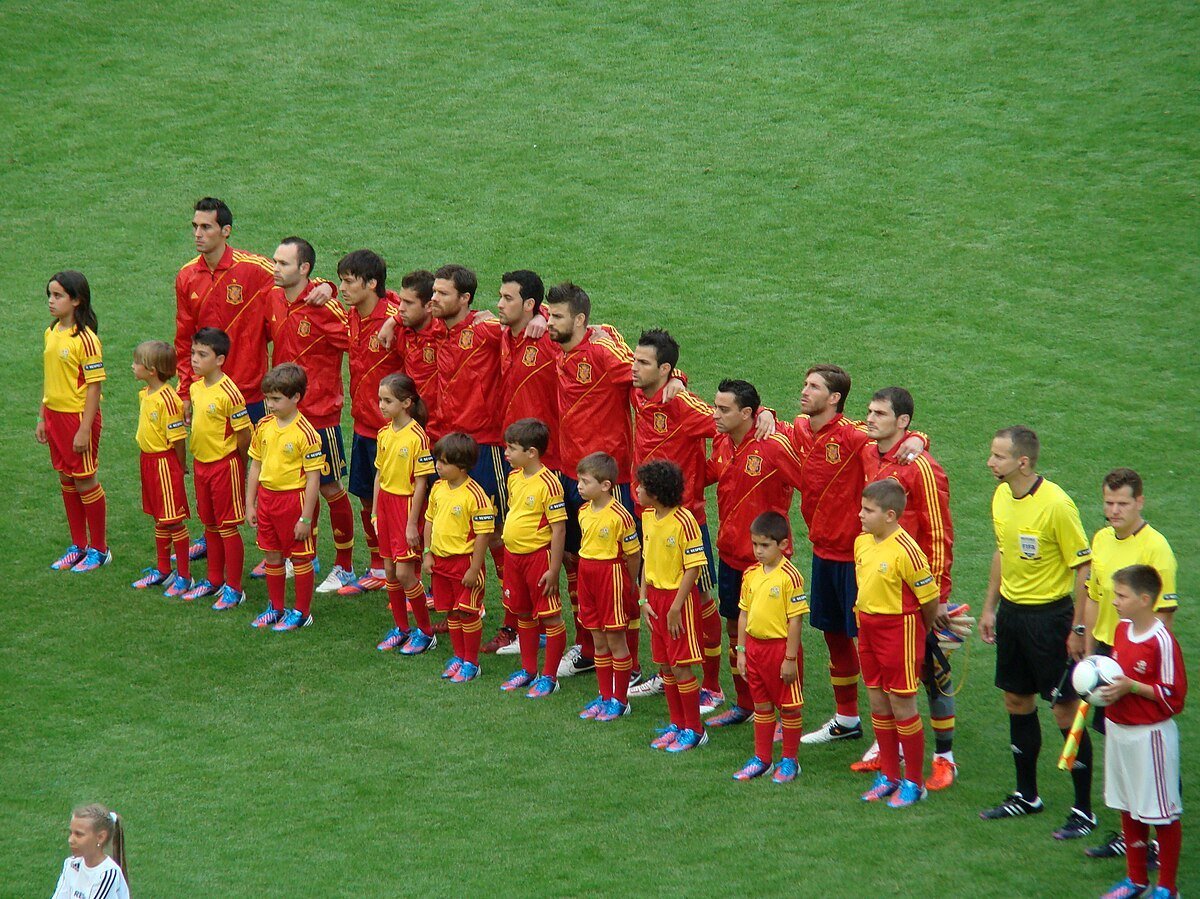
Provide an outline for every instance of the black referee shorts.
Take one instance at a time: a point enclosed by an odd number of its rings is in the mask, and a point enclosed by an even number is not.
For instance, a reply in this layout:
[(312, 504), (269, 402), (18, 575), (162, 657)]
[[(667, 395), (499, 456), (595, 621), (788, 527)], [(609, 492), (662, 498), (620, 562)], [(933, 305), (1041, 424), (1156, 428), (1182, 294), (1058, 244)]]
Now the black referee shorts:
[(996, 662), (995, 685), (1004, 691), (1020, 695), (1040, 694), (1046, 700), (1053, 701), (1052, 693), (1062, 683), (1058, 698), (1066, 702), (1077, 698), (1069, 674), (1064, 678), (1069, 659), (1066, 644), (1074, 618), (1074, 605), (1071, 597), (1067, 596), (1048, 603), (1031, 605), (1014, 603), (1002, 598), (998, 609), (996, 623)]

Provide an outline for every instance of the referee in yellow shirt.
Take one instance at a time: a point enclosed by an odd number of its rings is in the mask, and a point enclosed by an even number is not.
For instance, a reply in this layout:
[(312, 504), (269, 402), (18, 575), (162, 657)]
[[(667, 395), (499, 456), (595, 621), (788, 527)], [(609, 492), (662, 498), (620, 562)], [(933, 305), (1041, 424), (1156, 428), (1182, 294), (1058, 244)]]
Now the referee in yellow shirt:
[[(1016, 777), (1016, 790), (997, 806), (980, 812), (981, 819), (1002, 819), (1043, 812), (1044, 806), (1037, 789), (1037, 762), (1042, 740), (1036, 705), (1037, 694), (1050, 702), (1055, 721), (1065, 738), (1079, 705), (1069, 677), (1073, 662), (1083, 656), (1086, 584), (1091, 552), (1075, 503), (1059, 486), (1036, 474), (1039, 446), (1036, 432), (1018, 425), (996, 432), (987, 465), (999, 482), (991, 505), (996, 544), (980, 626), (982, 639), (997, 646), (995, 685), (1004, 691)], [(1091, 810), (1092, 744), (1085, 731), (1072, 774), (1076, 799), (1063, 826), (1054, 832), (1055, 839), (1079, 838), (1093, 831), (1097, 822)]]

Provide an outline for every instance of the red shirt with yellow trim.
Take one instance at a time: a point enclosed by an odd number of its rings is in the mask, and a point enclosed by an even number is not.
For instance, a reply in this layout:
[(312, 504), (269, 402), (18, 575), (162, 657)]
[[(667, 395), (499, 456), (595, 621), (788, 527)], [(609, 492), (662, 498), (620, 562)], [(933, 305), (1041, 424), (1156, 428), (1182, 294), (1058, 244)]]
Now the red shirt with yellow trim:
[(91, 329), (84, 327), (76, 331), (74, 326), (62, 328), (56, 322), (44, 331), (44, 389), (42, 402), (45, 408), (58, 412), (82, 413), (85, 407), (88, 384), (103, 382), (106, 378), (99, 338)]
[(736, 447), (730, 434), (718, 434), (713, 441), (711, 454), (707, 462), (706, 482), (716, 482), (719, 522), (716, 544), (720, 561), (737, 571), (745, 571), (755, 563), (750, 534), (750, 525), (762, 512), (775, 511), (789, 518), (793, 491), (801, 488), (801, 463), (786, 436), (778, 432), (763, 440), (757, 439), (752, 428)]
[(854, 543), (854, 556), (858, 593), (854, 608), (862, 613), (895, 615), (917, 612), (921, 606), (938, 598), (938, 589), (925, 556), (913, 538), (903, 528), (899, 528), (880, 542), (871, 534), (861, 533)]
[(259, 485), (275, 491), (302, 490), (306, 485), (307, 472), (323, 470), (325, 462), (317, 430), (298, 412), (296, 417), (286, 425), (281, 425), (273, 414), (265, 416), (256, 427), (249, 451), (250, 458), (260, 462)]
[(931, 570), (939, 586), (940, 599), (944, 602), (950, 597), (954, 534), (950, 512), (948, 479), (942, 466), (925, 450), (911, 463), (902, 465), (895, 459), (903, 439), (883, 455), (873, 441), (861, 450), (866, 482), (894, 479), (906, 492), (907, 502), (898, 524), (914, 538), (929, 560)]
[(175, 282), (177, 310), (175, 344), (181, 399), (189, 399), (190, 386), (195, 379), (190, 360), (192, 337), (203, 327), (218, 327), (230, 336), (231, 348), (223, 366), (223, 372), (232, 379), (249, 404), (262, 400), (261, 381), (267, 370), (267, 346), (269, 338), (267, 323), (266, 296), (274, 287), (273, 262), (265, 257), (227, 246), (216, 268), (210, 269), (203, 256), (198, 256), (181, 268)]
[(704, 490), (706, 483), (706, 440), (717, 435), (713, 409), (689, 391), (683, 390), (670, 400), (663, 401), (661, 389), (652, 397), (647, 398), (642, 390), (633, 388), (630, 400), (635, 416), (632, 470), (633, 496), (637, 495), (637, 469), (646, 462), (656, 460), (671, 461), (682, 469), (684, 484), (683, 505), (691, 511), (698, 523), (706, 523), (706, 512)]
[(379, 299), (372, 311), (365, 316), (361, 316), (356, 306), (348, 310), (351, 410), (354, 434), (373, 439), (388, 422), (379, 410), (379, 385), (383, 378), (390, 374), (403, 370), (403, 357), (394, 344), (392, 348), (385, 347), (379, 338), (379, 331), (384, 322), (399, 311), (398, 295), (388, 289), (385, 296)]
[(510, 328), (501, 327), (500, 385), (500, 433), (514, 422), (524, 418), (536, 418), (544, 422), (550, 429), (549, 446), (540, 459), (548, 467), (556, 470), (560, 469), (559, 434), (560, 429), (557, 364), (561, 354), (561, 348), (547, 335), (532, 340), (523, 333), (514, 336)]
[(437, 416), (435, 429), (438, 433), (463, 432), (474, 438), (480, 445), (500, 445), (501, 439), (499, 408), (494, 391), (500, 380), (501, 325), (496, 319), (483, 318), (479, 310), (471, 310), (461, 322), (448, 328), (442, 320), (436, 320), (432, 325), (441, 336), (436, 355), (438, 370), (436, 401)]
[(616, 329), (597, 333), (590, 329), (578, 345), (560, 356), (558, 366), (559, 421), (561, 470), (566, 476), (576, 479), (578, 462), (591, 452), (604, 451), (617, 461), (619, 482), (628, 483), (631, 479), (631, 465), (633, 453), (633, 422), (630, 391), (632, 387), (632, 353)]
[(304, 368), (307, 378), (307, 389), (299, 405), (300, 410), (315, 428), (324, 429), (340, 424), (344, 400), (342, 372), (343, 358), (348, 348), (348, 316), (346, 310), (336, 298), (321, 306), (311, 305), (305, 300), (317, 283), (310, 281), (294, 301), (289, 301), (282, 288), (274, 287), (267, 294), (268, 325), (273, 345), (272, 364), (295, 363)]
[(440, 340), (434, 326), (436, 320), (431, 318), (421, 330), (414, 330), (399, 324), (395, 332), (398, 350), (403, 360), (403, 370), (413, 381), (427, 411), (427, 421), (426, 430), (432, 443), (445, 434), (434, 430), (437, 414), (437, 351)]

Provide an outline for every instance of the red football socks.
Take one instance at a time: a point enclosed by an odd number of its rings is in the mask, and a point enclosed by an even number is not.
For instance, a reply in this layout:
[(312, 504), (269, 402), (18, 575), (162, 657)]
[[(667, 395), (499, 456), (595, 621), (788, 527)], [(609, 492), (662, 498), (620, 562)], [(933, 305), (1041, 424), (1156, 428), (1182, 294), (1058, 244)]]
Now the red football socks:
[(476, 613), (460, 613), (463, 617), (461, 622), (462, 642), (462, 659), (478, 666), (482, 636), (483, 624), (481, 618)]
[(606, 701), (613, 698), (614, 676), (613, 656), (606, 651), (602, 654), (598, 652), (594, 655), (596, 676), (598, 687), (600, 698)]
[(463, 622), (459, 617), (459, 613), (455, 611), (451, 611), (447, 617), (447, 627), (452, 647), (452, 654), (462, 660), (466, 660), (463, 634)]
[(881, 771), (889, 780), (898, 781), (900, 777), (899, 738), (894, 717), (890, 715), (885, 717), (872, 715), (872, 724), (879, 747), (879, 755), (881, 767)]
[(829, 664), (830, 676), (837, 714), (852, 718), (859, 718), (858, 695), (859, 665), (857, 651), (853, 639), (844, 634), (826, 632), (824, 636), (828, 647), (830, 659)]
[(82, 550), (87, 546), (87, 523), (83, 504), (79, 492), (73, 483), (60, 483), (61, 489), (71, 542)]
[(686, 727), (681, 699), (675, 677), (665, 669), (660, 669), (660, 673), (668, 706), (670, 723), (681, 730)]
[(395, 625), (403, 631), (408, 631), (410, 627), (405, 593), (398, 580), (388, 579), (386, 583), (386, 589), (389, 600), (389, 607), (392, 612)]
[(171, 548), (171, 533), (168, 526), (156, 524), (154, 530), (156, 553), (156, 567), (158, 572), (165, 575), (171, 572), (170, 556)]
[(224, 544), (219, 532), (214, 529), (210, 529), (206, 527), (204, 533), (207, 549), (207, 568), (206, 577), (214, 587), (222, 586), (225, 582), (225, 557)]
[(899, 742), (903, 749), (905, 779), (923, 786), (924, 781), (924, 759), (925, 747), (923, 723), (919, 715), (915, 715), (910, 718), (902, 720), (896, 720), (895, 725)]
[(369, 563), (370, 568), (377, 571), (383, 568), (383, 561), (379, 552), (378, 539), (371, 519), (372, 513), (372, 508), (370, 504), (364, 503), (360, 509), (359, 517), (363, 528), (365, 542), (370, 556)]
[(182, 523), (177, 523), (173, 528), (171, 537), (176, 558), (176, 569), (179, 575), (191, 579), (190, 568), (190, 537), (186, 526)]
[[(1149, 825), (1135, 819), (1127, 812), (1121, 812), (1122, 832), (1125, 839), (1127, 859), (1127, 876), (1136, 884), (1145, 886), (1148, 882), (1147, 855), (1149, 839)], [(1159, 830), (1160, 853), (1162, 848), (1162, 831)], [(1160, 857), (1160, 884), (1163, 873), (1162, 861)]]
[(722, 651), (722, 637), (723, 623), (716, 603), (709, 598), (701, 611), (701, 640), (703, 647), (702, 661), (703, 681), (703, 688), (712, 692), (721, 693), (720, 674)]
[(295, 590), (295, 609), (307, 617), (310, 613), (314, 590), (314, 570), (311, 556), (296, 556), (292, 558)]
[(782, 748), (782, 758), (797, 759), (801, 737), (802, 721), (802, 711), (799, 707), (781, 709), (781, 720), (783, 733)]
[[(557, 624), (552, 626), (546, 626), (546, 648), (542, 675), (557, 678), (558, 668), (566, 648), (566, 631), (565, 626), (561, 621)], [(535, 648), (537, 642), (535, 638)]]
[(632, 656), (612, 657), (613, 697), (623, 704), (628, 704), (628, 691), (633, 665)]
[(95, 487), (90, 490), (79, 494), (83, 507), (89, 538), (88, 545), (102, 553), (107, 552), (106, 529), (106, 504), (105, 493), (101, 485), (97, 483)]
[(433, 633), (424, 590), (422, 583), (418, 580), (411, 587), (404, 589), (404, 595), (407, 601), (415, 623), (418, 628), (428, 635)]
[[(228, 526), (219, 529), (220, 540), (224, 553), (224, 581), (236, 591), (240, 593), (243, 588), (242, 581), (244, 569), (244, 562), (245, 548), (240, 532), (236, 526)], [(209, 553), (211, 559), (212, 547), (209, 543)], [(297, 564), (293, 561), (293, 567)]]
[(334, 545), (336, 551), (335, 564), (347, 571), (353, 570), (354, 525), (353, 520), (353, 511), (347, 492), (343, 489), (334, 497), (327, 499)]
[(691, 677), (683, 680), (677, 679), (677, 685), (685, 727), (699, 734), (703, 732), (703, 727), (700, 716), (700, 682), (692, 675)]
[(538, 670), (537, 664), (539, 643), (538, 624), (537, 619), (518, 619), (518, 640), (522, 669), (530, 674), (536, 674)]
[(770, 763), (773, 757), (773, 747), (776, 722), (774, 710), (762, 711), (755, 709), (753, 716), (754, 734), (754, 748), (755, 756), (761, 761)]
[[(265, 565), (265, 577), (270, 605), (275, 611), (283, 611), (285, 607), (286, 570), (283, 562), (275, 565), (269, 563)], [(211, 561), (211, 543), (209, 556)]]

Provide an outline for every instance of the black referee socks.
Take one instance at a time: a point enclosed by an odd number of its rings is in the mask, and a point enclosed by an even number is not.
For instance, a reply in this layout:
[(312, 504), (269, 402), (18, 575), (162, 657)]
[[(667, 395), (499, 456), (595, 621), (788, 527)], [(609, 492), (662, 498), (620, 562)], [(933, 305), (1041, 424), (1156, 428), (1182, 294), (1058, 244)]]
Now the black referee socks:
[[(1070, 772), (1073, 783), (1075, 796), (1074, 807), (1084, 814), (1091, 815), (1091, 794), (1093, 773), (1092, 769), (1093, 759), (1093, 748), (1089, 733), (1085, 727), (1081, 736), (1076, 760)], [(1069, 729), (1061, 729), (1064, 739), (1069, 735)]]
[[(1010, 714), (1010, 739), (1016, 773), (1016, 789), (1027, 802), (1034, 803), (1038, 800), (1037, 775), (1037, 764), (1042, 742), (1042, 738), (1037, 711), (1026, 714)], [(1089, 790), (1090, 788), (1090, 743), (1088, 752), (1089, 770)]]

